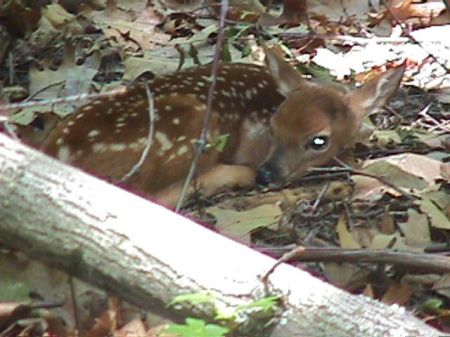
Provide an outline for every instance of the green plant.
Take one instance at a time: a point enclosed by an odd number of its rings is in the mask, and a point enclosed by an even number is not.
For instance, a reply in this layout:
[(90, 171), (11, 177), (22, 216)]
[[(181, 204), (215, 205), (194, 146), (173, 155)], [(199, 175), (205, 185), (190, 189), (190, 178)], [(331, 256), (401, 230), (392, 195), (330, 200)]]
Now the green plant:
[(179, 335), (183, 337), (221, 337), (226, 335), (230, 330), (226, 328), (215, 324), (207, 324), (204, 320), (193, 318), (186, 318), (186, 323), (182, 325), (176, 324), (170, 325), (166, 330), (167, 332), (172, 333)]
[(182, 325), (173, 324), (168, 327), (167, 332), (174, 333), (183, 337), (218, 337), (225, 336), (230, 330), (222, 325), (232, 326), (236, 326), (248, 321), (249, 316), (256, 317), (260, 320), (270, 319), (278, 307), (280, 296), (270, 296), (252, 301), (246, 304), (238, 306), (236, 309), (227, 311), (226, 308), (223, 308), (212, 293), (206, 292), (201, 293), (187, 294), (178, 296), (169, 303), (170, 307), (184, 302), (188, 302), (193, 305), (205, 304), (212, 304), (216, 313), (215, 319), (223, 321), (223, 325), (207, 324), (204, 320), (190, 317), (186, 319), (186, 323)]

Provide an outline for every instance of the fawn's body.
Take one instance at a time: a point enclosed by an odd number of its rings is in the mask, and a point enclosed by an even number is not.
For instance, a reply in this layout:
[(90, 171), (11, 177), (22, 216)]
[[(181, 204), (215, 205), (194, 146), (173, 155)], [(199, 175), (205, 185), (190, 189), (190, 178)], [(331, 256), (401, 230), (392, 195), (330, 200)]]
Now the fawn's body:
[[(332, 89), (310, 84), (302, 79), (292, 67), (271, 51), (267, 52), (268, 68), (246, 64), (222, 64), (217, 78), (217, 85), (213, 102), (211, 125), (208, 134), (208, 141), (212, 143), (220, 136), (229, 135), (224, 151), (220, 154), (214, 147), (201, 156), (198, 168), (199, 180), (207, 196), (227, 187), (252, 185), (255, 172), (257, 182), (267, 184), (294, 180), (302, 176), (309, 167), (326, 163), (344, 147), (350, 144), (358, 130), (362, 116), (378, 108), (387, 101), (397, 89), (403, 70), (393, 69), (349, 95), (343, 95)], [(48, 154), (100, 177), (115, 182), (124, 177), (139, 160), (148, 140), (149, 124), (148, 98), (144, 85), (137, 85), (119, 96), (94, 100), (58, 125), (45, 142), (43, 148)], [(207, 94), (210, 84), (211, 66), (202, 66), (153, 80), (149, 85), (153, 96), (156, 117), (154, 138), (150, 153), (138, 171), (126, 183), (131, 190), (150, 195), (163, 204), (172, 206), (178, 197), (181, 184), (189, 169), (194, 149), (194, 144), (200, 135), (206, 113)]]

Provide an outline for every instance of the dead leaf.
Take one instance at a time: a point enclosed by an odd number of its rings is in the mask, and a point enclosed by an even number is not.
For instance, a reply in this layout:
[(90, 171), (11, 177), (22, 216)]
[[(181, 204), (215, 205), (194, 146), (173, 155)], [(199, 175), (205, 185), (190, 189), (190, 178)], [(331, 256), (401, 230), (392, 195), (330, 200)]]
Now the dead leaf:
[(448, 273), (443, 275), (434, 283), (434, 284), (432, 288), (434, 290), (443, 290), (447, 292), (446, 298), (450, 298), (450, 294), (447, 293), (450, 291), (450, 274)]
[(259, 227), (268, 226), (277, 224), (278, 220), (282, 213), (280, 209), (277, 205), (263, 205), (244, 211), (239, 211), (228, 209), (222, 209), (216, 206), (210, 207), (206, 211), (214, 216), (217, 221), (215, 227), (220, 233), (228, 237), (234, 238), (242, 242), (249, 244), (250, 242), (250, 235), (251, 231)]
[(421, 190), (428, 187), (428, 183), (421, 176), (407, 172), (397, 165), (396, 164), (400, 164), (394, 160), (395, 164), (386, 160), (386, 157), (381, 159), (373, 160), (364, 165), (363, 171), (380, 177), (399, 188), (405, 188), (412, 189)]
[(371, 284), (367, 284), (362, 293), (363, 295), (373, 299), (375, 298), (375, 293), (373, 288)]
[(389, 305), (395, 304), (400, 305), (404, 305), (408, 303), (412, 296), (413, 292), (410, 286), (402, 284), (398, 284), (394, 285), (391, 285), (388, 289), (387, 291), (382, 298), (381, 301), (382, 302)]
[(373, 238), (369, 246), (365, 246), (370, 248), (373, 249), (385, 249), (390, 248), (395, 241), (396, 241), (397, 235), (396, 233), (392, 234), (387, 234), (377, 233)]
[(113, 333), (117, 328), (117, 311), (115, 310), (108, 309), (98, 318), (95, 319), (95, 324), (86, 335), (88, 337), (101, 337), (109, 335)]
[(345, 263), (324, 263), (324, 272), (330, 282), (336, 286), (342, 288), (350, 290), (354, 287), (361, 287), (361, 282), (365, 282), (365, 280), (370, 271), (367, 268), (363, 269), (355, 264)]
[(388, 193), (394, 196), (401, 196), (398, 192), (382, 183), (377, 179), (369, 177), (363, 176), (353, 176), (352, 179), (355, 184), (353, 197), (356, 199), (367, 199), (372, 201), (376, 201), (380, 199), (384, 193)]
[(443, 212), (443, 211), (438, 208), (430, 199), (426, 198), (422, 198), (420, 202), (420, 209), (429, 217), (431, 226), (436, 228), (450, 230), (450, 221)]
[(447, 181), (450, 181), (450, 163), (442, 163), (440, 167), (440, 173), (443, 179)]
[(338, 223), (336, 229), (338, 236), (339, 241), (342, 248), (351, 249), (360, 249), (361, 245), (356, 241), (352, 233), (351, 234), (348, 230), (346, 217), (342, 215), (340, 218)]
[(396, 228), (395, 227), (395, 222), (393, 216), (389, 213), (388, 208), (390, 207), (386, 206), (385, 207), (383, 215), (378, 223), (378, 228), (382, 234), (391, 234), (395, 233)]
[(134, 319), (121, 328), (115, 331), (112, 335), (115, 337), (146, 337), (147, 335), (146, 329), (144, 324), (142, 320), (138, 319)]
[(411, 247), (419, 248), (423, 248), (430, 243), (431, 239), (430, 235), (429, 222), (426, 214), (419, 213), (414, 209), (412, 208), (408, 210), (408, 220), (403, 223), (399, 223), (399, 227), (400, 227), (406, 239), (406, 244)]
[(396, 166), (408, 173), (418, 176), (422, 178), (429, 183), (433, 183), (437, 179), (441, 179), (440, 171), (441, 161), (430, 158), (426, 156), (412, 153), (407, 153), (386, 157), (384, 157), (383, 160)]
[(355, 16), (360, 18), (366, 16), (370, 9), (368, 3), (364, 1), (356, 0), (343, 0), (339, 1), (329, 0), (317, 0), (313, 1), (309, 1), (308, 6), (309, 12), (315, 15), (322, 15), (326, 17), (331, 21), (337, 21), (341, 20), (346, 17), (351, 16)]

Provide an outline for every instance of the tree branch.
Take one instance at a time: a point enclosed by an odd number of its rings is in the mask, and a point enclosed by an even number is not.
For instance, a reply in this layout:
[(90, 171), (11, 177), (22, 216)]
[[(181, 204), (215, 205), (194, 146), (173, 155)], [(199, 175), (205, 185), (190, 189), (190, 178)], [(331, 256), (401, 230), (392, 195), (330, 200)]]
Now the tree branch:
[[(82, 279), (117, 294), (124, 299), (143, 308), (176, 316), (187, 314), (205, 319), (212, 319), (215, 313), (211, 306), (199, 305), (170, 307), (166, 306), (176, 295), (209, 291), (222, 307), (232, 309), (266, 295), (265, 286), (260, 279), (276, 261), (246, 247), (218, 235), (172, 212), (47, 157), (0, 134), (0, 239), (3, 245), (20, 250), (29, 255), (65, 270)], [(283, 304), (282, 319), (276, 320), (268, 336), (412, 336), (437, 336), (443, 334), (428, 326), (398, 306), (388, 306), (361, 296), (354, 296), (333, 287), (292, 266), (282, 264), (269, 276), (271, 291), (282, 296)], [(262, 324), (250, 317), (249, 322), (251, 330)]]

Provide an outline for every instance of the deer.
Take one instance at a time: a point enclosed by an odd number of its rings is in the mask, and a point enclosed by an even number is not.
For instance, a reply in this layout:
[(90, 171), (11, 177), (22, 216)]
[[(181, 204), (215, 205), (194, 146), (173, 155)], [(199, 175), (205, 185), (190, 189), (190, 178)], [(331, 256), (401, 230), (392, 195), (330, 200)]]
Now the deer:
[[(333, 87), (317, 84), (307, 80), (278, 52), (265, 48), (265, 66), (240, 63), (221, 63), (217, 75), (211, 113), (211, 121), (207, 134), (208, 143), (213, 144), (220, 137), (226, 135), (227, 141), (222, 151), (212, 146), (200, 156), (197, 167), (197, 185), (205, 197), (237, 187), (250, 187), (256, 184), (267, 186), (281, 185), (298, 180), (311, 168), (324, 165), (354, 144), (365, 116), (378, 111), (391, 99), (398, 89), (404, 73), (404, 65), (394, 67), (374, 77), (359, 87), (347, 93)], [(105, 180), (115, 182), (124, 177), (139, 160), (149, 140), (148, 133), (150, 125), (148, 88), (152, 95), (155, 118), (152, 144), (137, 172), (123, 184), (129, 191), (151, 198), (159, 204), (171, 208), (176, 204), (185, 178), (190, 168), (195, 145), (202, 131), (203, 121), (207, 113), (207, 96), (211, 78), (211, 65), (203, 65), (153, 79), (146, 84), (135, 84), (116, 96), (97, 98), (83, 106), (58, 124), (43, 143), (42, 150), (47, 154)]]

